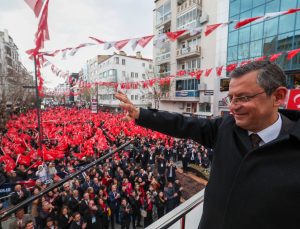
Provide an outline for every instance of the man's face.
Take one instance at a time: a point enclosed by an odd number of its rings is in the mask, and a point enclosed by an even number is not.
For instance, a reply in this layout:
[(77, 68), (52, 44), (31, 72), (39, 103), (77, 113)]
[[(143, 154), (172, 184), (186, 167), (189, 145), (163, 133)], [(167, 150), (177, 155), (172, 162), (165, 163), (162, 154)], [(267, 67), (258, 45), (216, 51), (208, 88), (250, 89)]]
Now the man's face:
[[(236, 103), (232, 102), (229, 106), (230, 110), (234, 116), (237, 126), (250, 131), (257, 132), (263, 129), (272, 124), (272, 120), (277, 116), (277, 111), (278, 107), (274, 106), (274, 102), (275, 98), (273, 94), (271, 96), (267, 96), (265, 92), (252, 98), (246, 102)], [(244, 96), (252, 96), (259, 93), (264, 92), (264, 89), (256, 83), (258, 71), (252, 71), (239, 78), (232, 78), (230, 82), (229, 89), (229, 95), (234, 98)]]

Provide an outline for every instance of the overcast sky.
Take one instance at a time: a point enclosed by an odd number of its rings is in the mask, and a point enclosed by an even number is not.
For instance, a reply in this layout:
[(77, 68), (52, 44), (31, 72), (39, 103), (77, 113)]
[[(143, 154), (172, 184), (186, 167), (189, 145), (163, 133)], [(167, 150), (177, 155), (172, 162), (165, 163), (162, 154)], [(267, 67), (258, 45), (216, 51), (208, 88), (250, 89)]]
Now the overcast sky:
[[(49, 5), (48, 25), (50, 36), (50, 40), (45, 43), (45, 51), (67, 48), (65, 47), (75, 47), (81, 43), (92, 42), (87, 36), (93, 36), (105, 41), (116, 41), (131, 38), (140, 37), (153, 34), (153, 18), (154, 0), (50, 0)], [(33, 71), (33, 62), (28, 59), (25, 51), (34, 47), (34, 35), (37, 29), (38, 19), (35, 17), (33, 12), (24, 0), (0, 0), (0, 30), (7, 29), (9, 34), (13, 39), (18, 48), (21, 61), (29, 71)], [(49, 60), (63, 71), (78, 72), (84, 65), (87, 59), (94, 57), (98, 54), (111, 54), (116, 50), (112, 48), (108, 50), (103, 50), (103, 45), (98, 45), (80, 49), (75, 56), (67, 56), (67, 60), (62, 60), (60, 55)], [(43, 71), (47, 86), (52, 87), (63, 81), (51, 72), (49, 66)], [(141, 51), (144, 57), (152, 58), (152, 50), (153, 44), (151, 41), (145, 49), (139, 47), (134, 51)], [(124, 50), (130, 55), (135, 55), (129, 43)]]

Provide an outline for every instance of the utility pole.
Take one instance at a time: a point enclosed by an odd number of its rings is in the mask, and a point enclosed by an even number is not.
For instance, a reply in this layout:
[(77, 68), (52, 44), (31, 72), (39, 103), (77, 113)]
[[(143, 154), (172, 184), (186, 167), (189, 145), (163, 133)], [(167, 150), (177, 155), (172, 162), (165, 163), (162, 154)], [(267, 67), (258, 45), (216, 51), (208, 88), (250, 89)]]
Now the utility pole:
[(41, 118), (40, 101), (39, 93), (38, 88), (38, 80), (37, 73), (36, 56), (34, 56), (34, 62), (35, 76), (35, 80), (36, 98), (36, 107), (37, 111), (38, 125), (38, 131), (39, 135), (38, 140), (38, 144), (40, 151), (40, 152), (43, 156), (43, 160), (44, 159), (44, 155), (42, 153), (42, 135)]

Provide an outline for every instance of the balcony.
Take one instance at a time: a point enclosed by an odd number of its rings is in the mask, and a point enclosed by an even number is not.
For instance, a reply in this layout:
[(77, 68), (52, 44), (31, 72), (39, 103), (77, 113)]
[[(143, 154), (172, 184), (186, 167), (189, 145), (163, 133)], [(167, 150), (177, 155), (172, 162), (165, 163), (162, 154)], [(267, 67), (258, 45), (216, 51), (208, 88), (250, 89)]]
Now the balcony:
[(175, 93), (175, 97), (177, 101), (189, 101), (193, 102), (191, 101), (197, 102), (199, 101), (199, 97), (200, 95), (199, 91), (195, 90), (183, 90), (179, 91), (176, 91)]
[(171, 12), (169, 12), (165, 14), (160, 17), (158, 17), (156, 22), (157, 24), (156, 23), (156, 28), (160, 27), (164, 25), (171, 24)]
[(208, 95), (201, 95), (199, 101), (199, 103), (211, 103), (211, 100), (212, 96)]
[(163, 78), (171, 75), (171, 72), (169, 71), (165, 72), (163, 72), (155, 74), (158, 76), (156, 77)]
[(195, 8), (199, 8), (201, 11), (202, 5), (202, 0), (187, 0), (185, 1), (182, 0), (178, 1), (178, 3), (182, 3), (178, 5), (177, 9), (177, 13), (178, 15), (182, 13), (187, 11), (188, 9)]
[(180, 49), (177, 50), (176, 57), (178, 60), (188, 58), (200, 57), (201, 55), (201, 47), (199, 46), (195, 46), (193, 47), (188, 47)]
[(156, 65), (159, 65), (164, 63), (168, 63), (170, 60), (170, 52), (166, 52), (168, 53), (164, 53), (156, 56), (155, 61), (156, 61)]

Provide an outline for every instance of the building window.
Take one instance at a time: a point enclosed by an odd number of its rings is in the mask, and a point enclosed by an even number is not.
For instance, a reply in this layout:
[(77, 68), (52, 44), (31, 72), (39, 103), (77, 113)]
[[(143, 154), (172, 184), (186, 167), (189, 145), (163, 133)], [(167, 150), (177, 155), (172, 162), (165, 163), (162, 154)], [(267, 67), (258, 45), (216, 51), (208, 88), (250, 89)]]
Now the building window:
[(138, 78), (138, 73), (135, 73), (135, 78)]
[(144, 74), (142, 74), (142, 78), (145, 79), (146, 77), (146, 75)]
[(142, 67), (145, 67), (145, 63), (142, 63)]
[(118, 64), (119, 64), (119, 57), (115, 57), (115, 63)]
[(138, 100), (138, 95), (135, 95), (135, 100)]
[(122, 71), (122, 76), (125, 77), (126, 77), (126, 71)]
[(122, 65), (125, 65), (126, 64), (126, 60), (124, 59), (122, 59)]
[(199, 104), (199, 112), (211, 112), (211, 104), (209, 103), (203, 103)]
[(131, 72), (131, 78), (134, 78), (134, 72)]
[(131, 100), (134, 100), (134, 95), (131, 95)]

